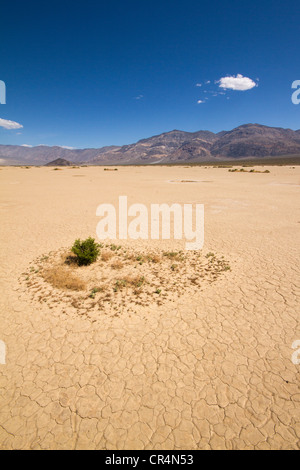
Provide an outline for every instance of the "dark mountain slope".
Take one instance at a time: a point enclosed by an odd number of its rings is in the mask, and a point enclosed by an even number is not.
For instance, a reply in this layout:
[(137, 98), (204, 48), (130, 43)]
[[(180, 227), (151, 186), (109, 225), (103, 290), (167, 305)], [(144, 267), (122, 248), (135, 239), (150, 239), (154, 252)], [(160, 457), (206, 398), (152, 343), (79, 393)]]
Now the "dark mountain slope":
[(256, 158), (296, 155), (300, 155), (300, 130), (294, 131), (290, 129), (275, 128), (254, 124), (246, 124), (229, 131), (223, 131), (217, 134), (208, 131), (188, 132), (175, 130), (141, 140), (133, 144), (121, 146), (112, 146), (95, 149), (68, 149), (60, 147), (50, 147), (44, 146), (32, 147), (0, 145), (0, 164), (20, 164), (43, 165), (57, 159), (61, 159), (76, 163), (87, 163), (92, 165), (127, 164), (145, 164), (187, 162), (218, 161), (223, 159)]

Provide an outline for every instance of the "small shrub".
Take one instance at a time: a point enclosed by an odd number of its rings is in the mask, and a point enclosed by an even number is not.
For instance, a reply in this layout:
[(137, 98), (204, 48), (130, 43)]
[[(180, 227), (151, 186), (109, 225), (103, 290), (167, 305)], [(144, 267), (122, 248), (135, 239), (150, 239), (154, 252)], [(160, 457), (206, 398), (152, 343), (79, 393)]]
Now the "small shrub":
[(96, 261), (100, 253), (100, 247), (93, 238), (89, 237), (89, 238), (83, 241), (79, 239), (76, 240), (71, 250), (77, 257), (77, 261), (80, 266), (85, 265), (89, 265)]
[(119, 251), (121, 248), (120, 244), (119, 246), (114, 244), (111, 244), (110, 247), (111, 250), (114, 251)]
[(183, 255), (181, 253), (175, 252), (164, 252), (163, 255), (165, 257), (169, 259), (169, 260), (178, 261), (183, 261)]
[(97, 293), (102, 292), (103, 292), (104, 289), (101, 287), (95, 287), (97, 288), (93, 288), (89, 296), (90, 298), (94, 299)]

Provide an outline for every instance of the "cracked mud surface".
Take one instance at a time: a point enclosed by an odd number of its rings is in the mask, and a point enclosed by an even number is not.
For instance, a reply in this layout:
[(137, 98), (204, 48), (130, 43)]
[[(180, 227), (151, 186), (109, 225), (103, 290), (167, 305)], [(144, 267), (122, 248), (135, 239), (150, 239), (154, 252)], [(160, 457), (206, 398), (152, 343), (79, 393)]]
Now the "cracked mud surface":
[[(299, 311), (299, 284), (300, 212), (298, 208), (300, 168), (272, 167), (269, 174), (230, 174), (226, 169), (182, 168), (119, 168), (118, 172), (103, 172), (102, 168), (65, 169), (57, 173), (45, 168), (35, 169), (4, 168), (1, 172), (0, 229), (1, 244), (0, 251), (0, 337), (7, 345), (6, 365), (0, 365), (0, 449), (300, 449), (300, 409), (299, 366), (292, 363), (292, 343), (300, 338)], [(18, 281), (34, 259), (63, 246), (70, 246), (77, 237), (95, 236), (97, 206), (104, 202), (117, 204), (118, 195), (128, 194), (128, 203), (204, 203), (206, 219), (205, 232), (205, 250), (223, 254), (232, 268), (203, 290), (195, 291), (159, 305), (139, 305), (117, 317), (99, 314), (97, 320), (67, 310), (64, 314), (59, 305), (51, 309), (46, 303), (32, 303), (31, 296)], [(146, 249), (181, 250), (177, 242), (164, 242), (159, 245), (149, 242)], [(168, 180), (212, 180), (209, 185), (169, 185)], [(137, 251), (144, 248), (143, 243), (135, 242)], [(86, 178), (74, 178), (77, 170)]]

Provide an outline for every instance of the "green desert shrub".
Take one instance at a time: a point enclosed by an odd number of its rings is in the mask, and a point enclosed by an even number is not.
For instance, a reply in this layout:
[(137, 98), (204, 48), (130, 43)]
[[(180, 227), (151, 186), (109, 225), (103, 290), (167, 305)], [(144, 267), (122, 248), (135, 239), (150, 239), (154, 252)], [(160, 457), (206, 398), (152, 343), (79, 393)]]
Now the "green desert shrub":
[(90, 237), (82, 242), (79, 238), (76, 240), (71, 250), (77, 257), (77, 261), (79, 265), (89, 265), (96, 261), (100, 253), (100, 245), (95, 242), (95, 239)]

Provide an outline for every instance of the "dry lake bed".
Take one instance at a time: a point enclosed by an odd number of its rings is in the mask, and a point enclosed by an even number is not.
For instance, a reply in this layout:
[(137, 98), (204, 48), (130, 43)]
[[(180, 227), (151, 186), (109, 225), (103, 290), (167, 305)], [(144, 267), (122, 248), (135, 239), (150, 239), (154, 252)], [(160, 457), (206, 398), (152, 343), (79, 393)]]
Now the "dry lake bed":
[[(299, 322), (300, 166), (254, 167), (258, 172), (229, 172), (227, 168), (181, 167), (152, 167), (118, 167), (118, 171), (104, 171), (103, 167), (61, 168), (21, 168), (1, 167), (0, 173), (0, 449), (300, 449), (300, 393), (299, 384), (300, 326)], [(99, 263), (88, 269), (63, 265), (64, 257), (76, 238), (96, 237), (96, 208), (103, 203), (117, 204), (120, 195), (127, 195), (129, 203), (205, 204), (205, 245), (200, 253), (186, 252), (180, 240), (115, 242), (103, 247)], [(62, 281), (72, 274), (79, 283), (63, 285)], [(53, 275), (53, 267), (64, 270), (59, 282)]]

